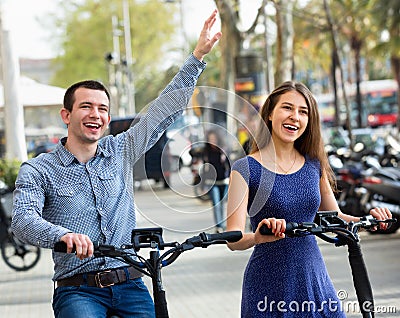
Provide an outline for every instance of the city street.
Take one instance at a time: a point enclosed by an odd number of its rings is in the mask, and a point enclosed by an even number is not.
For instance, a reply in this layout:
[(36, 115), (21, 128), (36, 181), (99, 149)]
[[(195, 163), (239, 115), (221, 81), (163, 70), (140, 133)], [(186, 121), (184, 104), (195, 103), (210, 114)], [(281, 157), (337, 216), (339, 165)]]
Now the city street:
[[(206, 249), (196, 249), (186, 252), (172, 265), (163, 269), (164, 282), (171, 317), (240, 317), (241, 284), (244, 268), (251, 251), (232, 252), (225, 246), (211, 246)], [(136, 202), (139, 213), (138, 227), (149, 227), (162, 226), (164, 230), (164, 241), (182, 241), (203, 231), (213, 232), (213, 221), (210, 203), (193, 198), (190, 186), (190, 172), (184, 168), (180, 176), (174, 175), (171, 182), (171, 189), (164, 189), (160, 186), (145, 184), (136, 191)], [(37, 266), (27, 272), (16, 272), (6, 266), (3, 260), (0, 261), (0, 287), (2, 296), (0, 300), (0, 317), (24, 318), (37, 317), (52, 317), (51, 302), (53, 287), (51, 279), (53, 271), (50, 251), (44, 249), (41, 259)], [(376, 308), (381, 311), (376, 317), (400, 317), (400, 275), (399, 270), (400, 248), (400, 233), (385, 236), (362, 233), (362, 247), (374, 292)], [(352, 313), (356, 299), (347, 258), (347, 249), (343, 247), (338, 248), (321, 241), (320, 245), (332, 279), (338, 292), (344, 297), (343, 304), (348, 309), (348, 317), (359, 317), (362, 315)], [(144, 278), (150, 289), (151, 289), (150, 279)], [(146, 255), (147, 251), (142, 251), (141, 255)]]

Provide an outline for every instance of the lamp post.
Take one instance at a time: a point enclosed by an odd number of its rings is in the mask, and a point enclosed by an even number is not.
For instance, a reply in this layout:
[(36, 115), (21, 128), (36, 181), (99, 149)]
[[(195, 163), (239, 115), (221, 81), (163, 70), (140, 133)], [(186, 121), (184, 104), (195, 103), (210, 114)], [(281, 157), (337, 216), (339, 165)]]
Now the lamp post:
[[(127, 0), (123, 0), (123, 19), (122, 24), (119, 20), (117, 15), (112, 15), (113, 52), (106, 53), (105, 58), (108, 63), (110, 88), (117, 115), (122, 117), (128, 114), (136, 114), (135, 99), (135, 90), (132, 67), (133, 63), (131, 43), (129, 4)], [(125, 54), (125, 58), (121, 58), (120, 40), (121, 35), (124, 37)], [(122, 31), (120, 28), (122, 25)]]
[(123, 19), (124, 23), (123, 24), (125, 45), (126, 67), (127, 76), (126, 89), (127, 99), (128, 101), (127, 110), (129, 114), (133, 114), (136, 112), (135, 101), (135, 88), (133, 78), (132, 66), (133, 64), (132, 52), (131, 43), (130, 22), (129, 7), (128, 0), (123, 0)]

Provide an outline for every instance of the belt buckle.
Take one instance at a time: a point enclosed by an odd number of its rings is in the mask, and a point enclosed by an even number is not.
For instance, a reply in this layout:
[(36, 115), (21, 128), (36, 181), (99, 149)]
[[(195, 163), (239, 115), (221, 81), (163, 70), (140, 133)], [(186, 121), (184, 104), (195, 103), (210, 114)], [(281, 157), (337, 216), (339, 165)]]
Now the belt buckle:
[(113, 272), (110, 270), (106, 270), (95, 274), (95, 276), (94, 276), (97, 287), (103, 288), (105, 287), (109, 287), (114, 285), (116, 284), (112, 282), (108, 284), (103, 285), (101, 281), (101, 276), (105, 274)]

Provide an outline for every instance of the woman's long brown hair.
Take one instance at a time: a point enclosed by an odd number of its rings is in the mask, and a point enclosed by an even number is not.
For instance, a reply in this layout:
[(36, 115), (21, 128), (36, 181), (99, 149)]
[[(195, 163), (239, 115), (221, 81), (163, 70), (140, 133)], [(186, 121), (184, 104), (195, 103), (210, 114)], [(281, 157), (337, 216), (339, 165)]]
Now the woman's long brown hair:
[(282, 95), (291, 91), (295, 91), (301, 94), (305, 99), (308, 109), (308, 124), (303, 134), (295, 141), (294, 146), (303, 156), (308, 156), (309, 158), (319, 160), (321, 167), (321, 175), (327, 178), (333, 189), (336, 190), (336, 184), (334, 174), (328, 160), (324, 147), (321, 131), (320, 117), (316, 100), (308, 88), (303, 83), (291, 81), (286, 81), (273, 90), (260, 110), (260, 118), (261, 123), (258, 126), (258, 130), (252, 144), (251, 154), (263, 148), (268, 145), (271, 139), (272, 127), (272, 123), (269, 118)]

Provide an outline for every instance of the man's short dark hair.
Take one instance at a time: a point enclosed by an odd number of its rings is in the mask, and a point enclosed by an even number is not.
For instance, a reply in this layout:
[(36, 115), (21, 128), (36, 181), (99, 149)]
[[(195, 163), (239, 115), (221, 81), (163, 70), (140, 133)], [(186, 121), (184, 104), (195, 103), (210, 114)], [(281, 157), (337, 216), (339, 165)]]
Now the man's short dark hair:
[(110, 103), (110, 95), (107, 89), (101, 82), (93, 80), (85, 80), (76, 83), (70, 86), (66, 91), (64, 97), (63, 103), (63, 107), (69, 111), (72, 111), (73, 105), (75, 101), (75, 99), (74, 94), (77, 89), (82, 87), (84, 88), (103, 91), (105, 92), (108, 98), (108, 99)]

